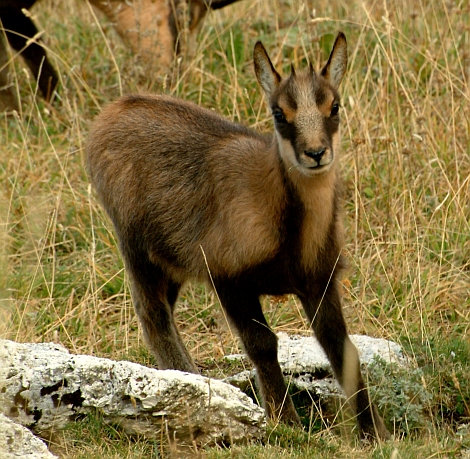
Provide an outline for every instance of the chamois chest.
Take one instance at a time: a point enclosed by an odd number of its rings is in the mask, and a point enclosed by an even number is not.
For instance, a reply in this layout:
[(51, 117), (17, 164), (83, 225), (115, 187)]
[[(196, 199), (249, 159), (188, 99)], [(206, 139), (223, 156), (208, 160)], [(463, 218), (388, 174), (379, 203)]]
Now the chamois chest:
[(327, 191), (322, 187), (315, 187), (309, 190), (294, 185), (287, 176), (284, 182), (285, 197), (277, 220), (279, 241), (274, 252), (268, 257), (250, 266), (239, 275), (240, 284), (244, 286), (250, 285), (257, 294), (269, 294), (276, 295), (290, 293), (298, 294), (312, 288), (317, 280), (323, 283), (323, 279), (328, 279), (335, 270), (340, 268), (342, 264), (340, 255), (342, 242), (342, 227), (337, 218), (337, 198), (334, 186)]

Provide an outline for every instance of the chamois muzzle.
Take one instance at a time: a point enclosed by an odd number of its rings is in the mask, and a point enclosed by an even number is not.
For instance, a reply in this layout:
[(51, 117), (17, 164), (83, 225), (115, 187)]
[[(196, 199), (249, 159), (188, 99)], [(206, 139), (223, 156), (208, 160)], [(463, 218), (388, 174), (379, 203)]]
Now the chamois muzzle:
[(305, 151), (305, 155), (313, 159), (318, 162), (319, 164), (326, 150), (326, 148), (321, 148), (317, 150), (309, 150)]
[(314, 169), (329, 165), (333, 161), (333, 157), (332, 153), (330, 149), (325, 147), (320, 147), (322, 148), (306, 150), (304, 152), (305, 157), (314, 161), (315, 162), (306, 166), (310, 169)]

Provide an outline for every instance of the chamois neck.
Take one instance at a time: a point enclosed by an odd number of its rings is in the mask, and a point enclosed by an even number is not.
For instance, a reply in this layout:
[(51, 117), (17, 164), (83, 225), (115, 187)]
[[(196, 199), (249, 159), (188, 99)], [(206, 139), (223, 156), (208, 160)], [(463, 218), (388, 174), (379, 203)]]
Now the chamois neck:
[(323, 173), (310, 176), (306, 175), (294, 167), (286, 167), (286, 162), (279, 156), (280, 166), (283, 170), (283, 174), (288, 185), (294, 190), (304, 209), (300, 232), (302, 261), (304, 266), (308, 271), (317, 269), (319, 254), (324, 250), (330, 231), (337, 233), (337, 239), (342, 241), (342, 227), (336, 224), (338, 183), (339, 177), (336, 165)]

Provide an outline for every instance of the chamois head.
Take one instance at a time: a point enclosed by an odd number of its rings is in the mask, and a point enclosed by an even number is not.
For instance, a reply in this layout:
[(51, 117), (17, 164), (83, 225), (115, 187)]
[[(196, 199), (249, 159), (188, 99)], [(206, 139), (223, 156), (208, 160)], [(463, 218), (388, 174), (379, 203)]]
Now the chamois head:
[(293, 66), (289, 78), (282, 78), (274, 68), (262, 42), (257, 42), (254, 49), (254, 67), (257, 78), (265, 93), (274, 118), (280, 153), (288, 169), (297, 169), (303, 174), (309, 176), (323, 173), (331, 169), (334, 163), (335, 153), (339, 147), (339, 118), (340, 100), (338, 89), (347, 67), (347, 43), (344, 34), (340, 32), (337, 37), (327, 63), (318, 75), (311, 65), (307, 70), (296, 72)]

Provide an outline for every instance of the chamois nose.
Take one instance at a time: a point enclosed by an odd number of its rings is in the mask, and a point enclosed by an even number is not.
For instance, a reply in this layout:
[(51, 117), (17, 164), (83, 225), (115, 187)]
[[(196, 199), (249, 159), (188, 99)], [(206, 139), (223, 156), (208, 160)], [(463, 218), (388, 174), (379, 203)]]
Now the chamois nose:
[(307, 150), (305, 151), (305, 155), (313, 159), (319, 163), (321, 159), (326, 151), (326, 148), (319, 148), (321, 149), (311, 150)]

